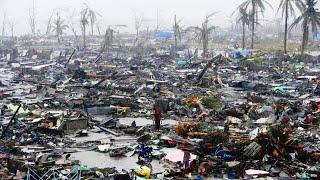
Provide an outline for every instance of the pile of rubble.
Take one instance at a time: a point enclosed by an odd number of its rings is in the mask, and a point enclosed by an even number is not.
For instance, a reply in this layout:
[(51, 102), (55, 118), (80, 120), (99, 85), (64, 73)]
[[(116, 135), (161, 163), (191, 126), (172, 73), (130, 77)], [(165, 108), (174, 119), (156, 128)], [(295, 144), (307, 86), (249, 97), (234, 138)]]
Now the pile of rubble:
[[(320, 138), (319, 133), (320, 101), (318, 97), (320, 90), (318, 65), (310, 64), (298, 69), (295, 64), (289, 62), (288, 66), (280, 68), (276, 66), (258, 70), (249, 66), (251, 59), (231, 59), (218, 55), (210, 59), (174, 60), (152, 55), (140, 59), (128, 57), (104, 61), (93, 57), (91, 53), (78, 52), (69, 50), (49, 59), (41, 58), (40, 54), (31, 50), (27, 53), (19, 55), (10, 61), (2, 60), (0, 75), (0, 91), (1, 155), (0, 178), (27, 178), (31, 179), (50, 178), (70, 179), (77, 178), (102, 178), (129, 179), (133, 178), (176, 179), (191, 178), (195, 179), (214, 178), (228, 178), (233, 179), (263, 177), (274, 177), (304, 179), (319, 179)], [(153, 122), (155, 107), (160, 107), (162, 119), (161, 129), (157, 132)]]

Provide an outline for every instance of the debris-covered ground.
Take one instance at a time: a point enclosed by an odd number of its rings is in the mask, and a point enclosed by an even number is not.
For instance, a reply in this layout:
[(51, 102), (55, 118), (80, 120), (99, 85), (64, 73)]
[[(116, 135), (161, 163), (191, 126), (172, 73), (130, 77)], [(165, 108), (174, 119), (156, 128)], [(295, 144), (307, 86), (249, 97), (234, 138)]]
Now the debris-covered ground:
[[(184, 58), (178, 60), (155, 54), (139, 58), (126, 57), (109, 60), (99, 60), (92, 58), (93, 50), (87, 52), (72, 50), (57, 52), (53, 58), (42, 58), (40, 53), (29, 50), (26, 54), (18, 53), (14, 59), (2, 59), (0, 79), (1, 79), (1, 162), (0, 173), (1, 179), (20, 178), (36, 179), (57, 177), (61, 179), (85, 178), (89, 179), (100, 178), (128, 179), (133, 178), (172, 179), (192, 179), (274, 177), (301, 179), (319, 179), (320, 138), (319, 133), (320, 103), (319, 68), (311, 63), (301, 66), (289, 61), (285, 66), (275, 66), (276, 60), (270, 63), (271, 55), (266, 54), (254, 55), (261, 58), (270, 56), (268, 62), (260, 69), (253, 59), (226, 58), (224, 54), (204, 59), (192, 58), (192, 61)], [(161, 117), (161, 125), (159, 129), (155, 126), (154, 120)]]

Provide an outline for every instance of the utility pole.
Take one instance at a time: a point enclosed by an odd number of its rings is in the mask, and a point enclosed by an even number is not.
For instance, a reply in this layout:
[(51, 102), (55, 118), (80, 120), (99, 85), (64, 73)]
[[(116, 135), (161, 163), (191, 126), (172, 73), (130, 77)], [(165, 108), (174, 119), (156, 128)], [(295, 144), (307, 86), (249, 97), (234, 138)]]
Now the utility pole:
[(11, 22), (9, 22), (9, 25), (11, 33), (11, 37), (13, 40), (14, 36), (14, 28), (15, 24), (14, 20), (11, 20)]
[(2, 132), (1, 139), (5, 136), (5, 134), (8, 130), (10, 126), (14, 120), (16, 116), (19, 111), (19, 109), (20, 109), (22, 105), (20, 103), (19, 105), (12, 117), (8, 124)]
[(52, 26), (52, 18), (54, 13), (52, 13), (49, 18), (47, 23), (46, 34), (46, 35), (50, 35)]
[(33, 6), (30, 10), (29, 8), (29, 21), (32, 34), (33, 35), (37, 34), (36, 33), (36, 19), (35, 4), (35, 0), (33, 0)]
[(176, 56), (177, 44), (178, 39), (177, 41), (178, 36), (177, 38), (178, 34), (177, 33), (179, 27), (178, 26), (177, 22), (176, 15), (174, 15), (174, 46), (173, 50), (174, 48), (173, 52), (174, 50), (173, 54), (174, 52), (173, 56), (175, 60)]
[(2, 36), (5, 36), (6, 24), (6, 13), (4, 13), (4, 16), (2, 26)]
[(156, 22), (156, 33), (159, 29), (159, 10), (157, 9)]

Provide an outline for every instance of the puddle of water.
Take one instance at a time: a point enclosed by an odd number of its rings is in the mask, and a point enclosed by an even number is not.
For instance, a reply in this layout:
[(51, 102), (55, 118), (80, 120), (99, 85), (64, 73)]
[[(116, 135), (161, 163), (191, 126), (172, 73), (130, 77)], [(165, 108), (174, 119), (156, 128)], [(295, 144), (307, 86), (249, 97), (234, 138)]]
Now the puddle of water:
[(99, 141), (107, 139), (113, 138), (113, 136), (105, 133), (104, 132), (98, 133), (92, 132), (88, 132), (88, 136), (82, 137), (75, 137), (73, 136), (75, 135), (69, 136), (73, 139), (78, 143), (82, 143), (90, 141)]
[[(100, 168), (115, 167), (119, 170), (124, 169), (130, 172), (131, 169), (133, 169), (138, 166), (136, 163), (138, 159), (137, 155), (135, 155), (131, 157), (110, 157), (109, 154), (92, 151), (86, 151), (82, 152), (78, 152), (71, 154), (70, 160), (79, 160), (81, 164), (86, 165), (90, 167), (96, 167)], [(153, 173), (159, 173), (164, 171), (162, 164), (160, 164), (158, 160), (153, 160), (151, 164), (152, 164), (153, 169)]]
[[(141, 118), (137, 117), (139, 118), (124, 117), (126, 118), (119, 118), (119, 120), (120, 124), (131, 125), (132, 122), (135, 121), (137, 126), (141, 126), (152, 125), (154, 123), (153, 120), (154, 119)], [(174, 125), (178, 122), (177, 121), (170, 119), (166, 119), (162, 121), (163, 126), (165, 124)]]

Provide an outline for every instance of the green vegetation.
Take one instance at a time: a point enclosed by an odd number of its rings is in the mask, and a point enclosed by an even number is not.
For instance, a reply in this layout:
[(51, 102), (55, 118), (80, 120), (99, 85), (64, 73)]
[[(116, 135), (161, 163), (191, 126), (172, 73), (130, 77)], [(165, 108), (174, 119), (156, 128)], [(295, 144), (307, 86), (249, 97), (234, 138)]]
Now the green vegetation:
[(282, 18), (284, 18), (285, 22), (284, 40), (284, 52), (286, 55), (287, 51), (287, 46), (288, 28), (288, 22), (289, 16), (291, 16), (295, 15), (294, 4), (298, 9), (302, 10), (304, 5), (302, 1), (303, 0), (281, 0), (278, 10), (278, 13), (282, 8)]
[(299, 63), (312, 58), (312, 56), (307, 54), (293, 54), (291, 58), (291, 61), (298, 63)]
[(251, 34), (251, 49), (254, 49), (254, 41), (255, 37), (256, 25), (258, 25), (260, 20), (258, 17), (260, 15), (264, 16), (263, 15), (266, 9), (265, 4), (266, 4), (272, 8), (272, 5), (270, 4), (265, 0), (246, 0), (246, 1), (242, 3), (239, 7), (239, 9), (242, 8), (246, 11), (248, 12), (250, 20)]
[(213, 109), (219, 109), (221, 105), (219, 100), (213, 97), (203, 97), (201, 100), (202, 104), (208, 108)]
[(316, 36), (318, 31), (317, 29), (320, 24), (320, 12), (316, 8), (317, 0), (306, 0), (306, 2), (305, 6), (302, 11), (302, 14), (298, 17), (296, 19), (292, 24), (290, 28), (291, 29), (297, 25), (301, 23), (302, 27), (303, 34), (302, 39), (301, 50), (301, 54), (303, 54), (308, 43), (309, 39), (310, 28), (313, 35), (314, 36)]

